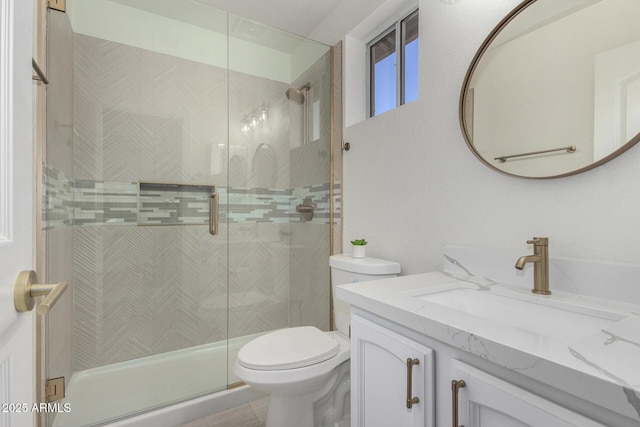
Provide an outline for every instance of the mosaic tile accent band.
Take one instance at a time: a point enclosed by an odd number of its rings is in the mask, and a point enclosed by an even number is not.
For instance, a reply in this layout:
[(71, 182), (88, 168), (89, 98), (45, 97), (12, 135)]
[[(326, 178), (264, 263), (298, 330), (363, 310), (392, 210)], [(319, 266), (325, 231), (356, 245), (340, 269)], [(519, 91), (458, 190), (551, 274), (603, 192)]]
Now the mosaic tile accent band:
[[(46, 190), (44, 198), (43, 229), (51, 229), (64, 226), (105, 224), (114, 225), (162, 225), (207, 224), (209, 216), (208, 198), (212, 187), (182, 184), (180, 190), (150, 183), (142, 183), (139, 197), (137, 182), (71, 180), (53, 168), (45, 166), (44, 183)], [(226, 216), (229, 223), (258, 222), (283, 223), (305, 222), (295, 207), (310, 196), (315, 208), (312, 220), (307, 222), (318, 224), (330, 224), (330, 183), (316, 185), (287, 189), (246, 188), (236, 187), (217, 189), (221, 205), (228, 205)], [(340, 187), (334, 184), (334, 198), (340, 199)], [(334, 214), (334, 222), (340, 216)]]
[(45, 190), (42, 194), (42, 211), (43, 229), (48, 229), (69, 226), (73, 225), (74, 195), (74, 182), (57, 169), (43, 165), (43, 187)]
[(210, 196), (215, 190), (215, 186), (154, 183), (146, 182), (140, 182), (138, 196), (138, 225), (185, 225), (206, 224), (208, 220)]
[(101, 223), (110, 224), (136, 224), (138, 211), (137, 204), (137, 182), (116, 182), (81, 180), (75, 180), (73, 224), (80, 225)]

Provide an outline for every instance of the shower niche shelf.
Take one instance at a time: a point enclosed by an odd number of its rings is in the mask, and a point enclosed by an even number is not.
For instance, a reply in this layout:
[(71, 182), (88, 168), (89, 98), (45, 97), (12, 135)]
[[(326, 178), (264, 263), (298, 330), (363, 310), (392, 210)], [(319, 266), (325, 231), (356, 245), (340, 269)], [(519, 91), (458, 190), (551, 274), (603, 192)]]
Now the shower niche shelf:
[(193, 184), (150, 182), (139, 181), (137, 194), (138, 210), (138, 218), (137, 225), (142, 226), (196, 225), (209, 225), (210, 207), (209, 202), (212, 194), (215, 193), (215, 185), (203, 184)]

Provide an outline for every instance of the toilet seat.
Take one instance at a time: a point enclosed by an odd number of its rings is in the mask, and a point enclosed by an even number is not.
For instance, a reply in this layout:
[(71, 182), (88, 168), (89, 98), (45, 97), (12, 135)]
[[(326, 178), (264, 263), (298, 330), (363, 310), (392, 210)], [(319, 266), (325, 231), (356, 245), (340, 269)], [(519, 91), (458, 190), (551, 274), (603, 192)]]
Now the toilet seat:
[[(292, 369), (276, 369), (268, 370), (247, 368), (240, 363), (240, 352), (234, 364), (233, 372), (239, 379), (259, 390), (265, 391), (274, 396), (298, 396), (313, 393), (325, 386), (329, 379), (338, 367), (345, 363), (349, 364), (350, 352), (350, 343), (349, 338), (336, 331), (322, 333), (331, 337), (338, 343), (337, 355), (325, 360), (311, 365)], [(244, 355), (241, 356), (247, 361)]]
[(262, 371), (288, 370), (301, 368), (317, 364), (335, 357), (339, 350), (339, 343), (330, 335), (311, 326), (284, 329), (269, 333), (255, 339), (244, 346), (239, 352), (237, 358), (238, 363), (245, 368)]

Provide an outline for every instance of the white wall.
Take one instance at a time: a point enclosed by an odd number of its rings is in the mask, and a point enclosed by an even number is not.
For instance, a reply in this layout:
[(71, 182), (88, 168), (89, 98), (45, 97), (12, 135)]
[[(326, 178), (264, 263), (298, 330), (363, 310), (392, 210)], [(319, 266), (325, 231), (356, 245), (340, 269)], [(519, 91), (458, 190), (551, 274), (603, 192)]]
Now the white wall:
[[(551, 255), (640, 263), (640, 147), (634, 147), (620, 157), (594, 170), (572, 177), (550, 180), (527, 180), (502, 175), (481, 164), (467, 147), (459, 129), (458, 116), (459, 92), (469, 63), (485, 37), (506, 13), (519, 4), (521, 0), (461, 0), (451, 6), (435, 0), (420, 0), (420, 23), (421, 75), (419, 100), (347, 128), (345, 139), (351, 143), (351, 150), (344, 155), (344, 248), (352, 238), (365, 237), (369, 242), (367, 255), (400, 261), (405, 275), (442, 268), (441, 255), (446, 244), (522, 251), (524, 255), (532, 250), (525, 241), (533, 236), (549, 236)], [(322, 27), (313, 33), (322, 35)]]
[(86, 35), (119, 43), (162, 53), (223, 68), (227, 68), (227, 18), (225, 13), (212, 8), (200, 5), (196, 12), (203, 14), (207, 13), (210, 20), (218, 24), (216, 30), (190, 24), (183, 20), (174, 19), (144, 10), (105, 0), (74, 0), (68, 2), (69, 15), (74, 33)]
[[(75, 33), (86, 35), (223, 68), (228, 67), (232, 70), (289, 84), (303, 73), (328, 51), (328, 47), (275, 29), (267, 29), (260, 37), (266, 39), (266, 45), (256, 43), (234, 36), (233, 32), (242, 33), (245, 20), (235, 15), (227, 16), (227, 12), (193, 1), (157, 0), (90, 0), (68, 0), (69, 16)], [(281, 50), (292, 44), (298, 45), (287, 52)], [(232, 33), (227, 40), (227, 25)], [(282, 43), (279, 49), (274, 48), (278, 43)], [(265, 30), (263, 26), (255, 26), (260, 30)]]

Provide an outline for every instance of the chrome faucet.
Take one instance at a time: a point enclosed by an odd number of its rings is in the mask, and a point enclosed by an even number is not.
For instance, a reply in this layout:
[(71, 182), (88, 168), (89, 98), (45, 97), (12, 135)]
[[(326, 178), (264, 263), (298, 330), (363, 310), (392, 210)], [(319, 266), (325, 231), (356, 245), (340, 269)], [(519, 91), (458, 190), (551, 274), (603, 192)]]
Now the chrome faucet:
[(544, 237), (535, 237), (531, 240), (527, 241), (527, 244), (534, 244), (534, 254), (520, 257), (517, 261), (515, 267), (516, 269), (523, 270), (525, 265), (528, 263), (535, 263), (534, 276), (534, 286), (532, 290), (533, 293), (545, 295), (550, 295), (549, 284), (548, 259), (548, 238)]

